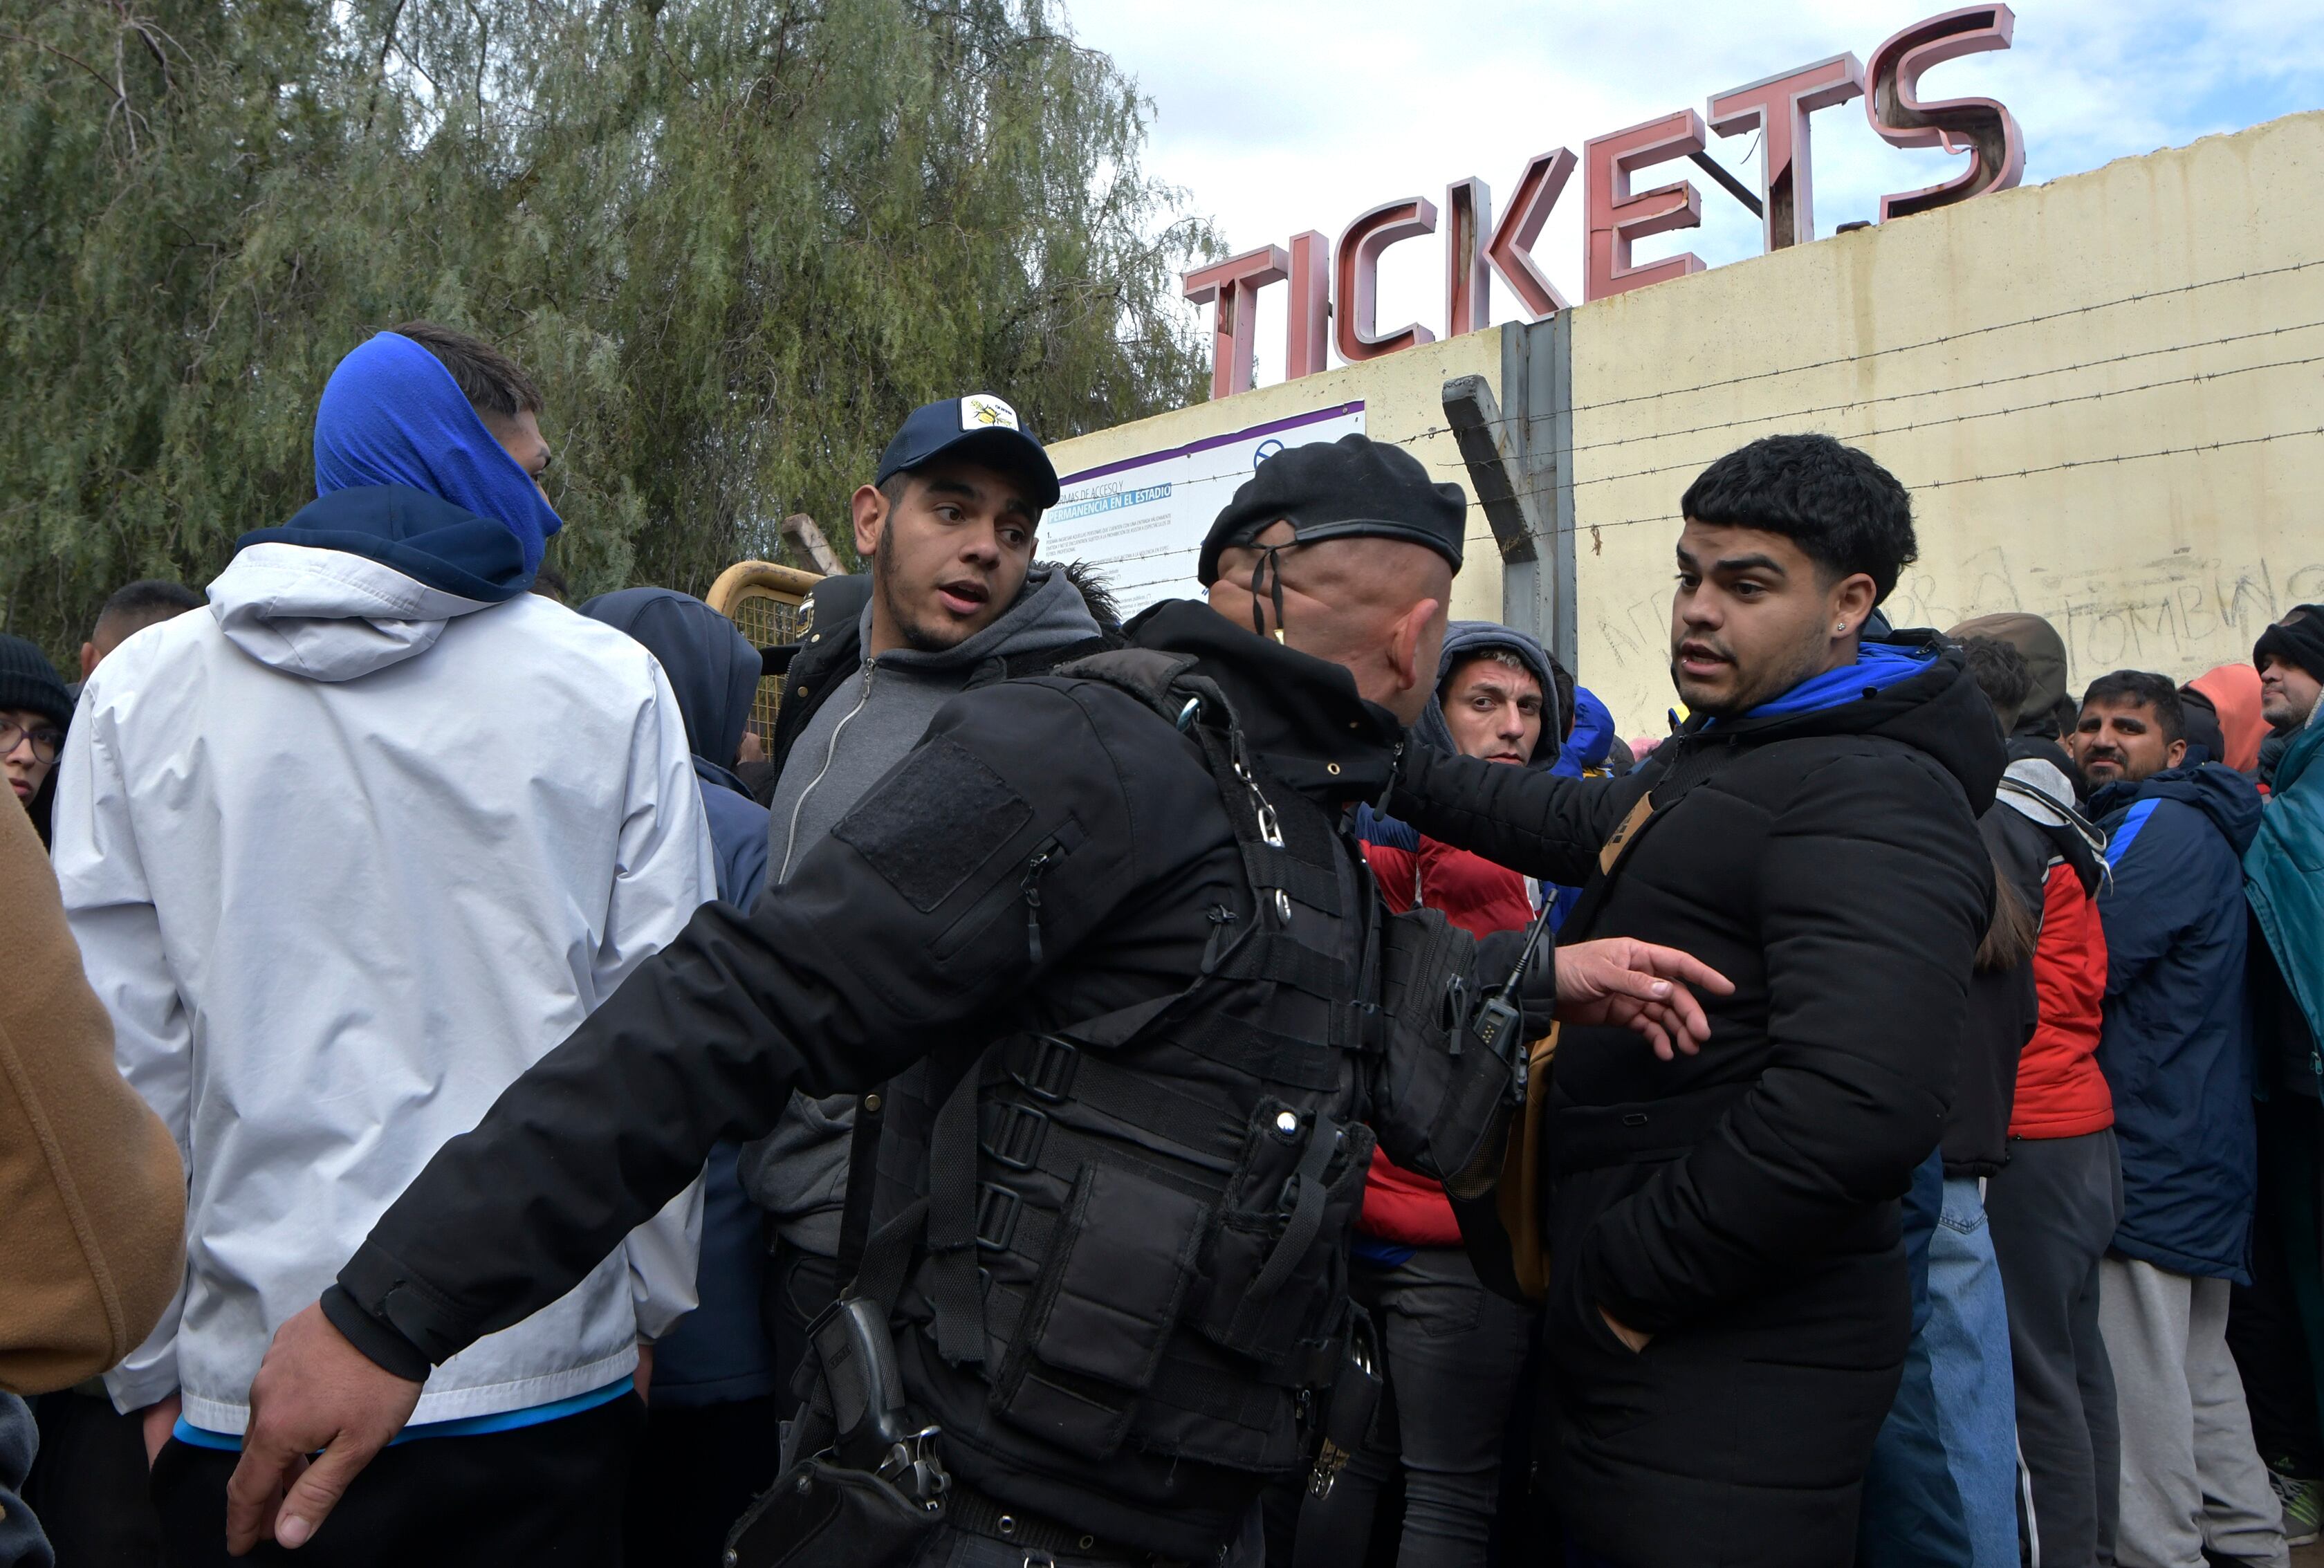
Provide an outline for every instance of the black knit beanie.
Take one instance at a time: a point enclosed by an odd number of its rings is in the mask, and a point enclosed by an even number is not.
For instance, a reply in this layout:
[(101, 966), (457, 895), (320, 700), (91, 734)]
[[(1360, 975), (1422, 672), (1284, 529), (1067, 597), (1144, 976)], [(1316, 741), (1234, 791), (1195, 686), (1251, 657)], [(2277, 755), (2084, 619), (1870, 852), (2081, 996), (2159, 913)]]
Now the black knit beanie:
[(2324, 681), (2324, 606), (2310, 604), (2296, 605), (2283, 619), (2265, 629), (2254, 648), (2253, 663), (2258, 668), (2269, 654), (2294, 665), (2319, 681)]
[(75, 706), (58, 673), (40, 648), (27, 639), (0, 633), (0, 710), (24, 710), (42, 714), (61, 729), (69, 726)]

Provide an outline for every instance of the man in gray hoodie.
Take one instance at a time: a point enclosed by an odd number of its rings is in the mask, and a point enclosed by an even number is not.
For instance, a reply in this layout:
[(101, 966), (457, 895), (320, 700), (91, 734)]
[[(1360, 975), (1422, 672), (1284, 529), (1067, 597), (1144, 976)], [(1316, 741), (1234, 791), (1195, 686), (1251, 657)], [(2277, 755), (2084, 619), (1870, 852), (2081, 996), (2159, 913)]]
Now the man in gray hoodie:
[[(1005, 401), (980, 393), (928, 405), (912, 413), (883, 452), (876, 477), (852, 498), (855, 549), (871, 567), (868, 592), (852, 622), (833, 619), (858, 599), (835, 582), (816, 593), (817, 623), (785, 676), (784, 713), (775, 733), (767, 886), (778, 886), (869, 788), (905, 757), (943, 704), (973, 685), (1045, 669), (1104, 645), (1101, 629), (1062, 568), (1032, 560), (1039, 514), (1056, 502), (1059, 484), (1046, 454)], [(862, 1096), (795, 1097), (776, 1131), (744, 1151), (743, 1185), (772, 1216), (777, 1242), (762, 1313), (784, 1377), (806, 1351), (805, 1328), (835, 1293), (853, 1122)]]

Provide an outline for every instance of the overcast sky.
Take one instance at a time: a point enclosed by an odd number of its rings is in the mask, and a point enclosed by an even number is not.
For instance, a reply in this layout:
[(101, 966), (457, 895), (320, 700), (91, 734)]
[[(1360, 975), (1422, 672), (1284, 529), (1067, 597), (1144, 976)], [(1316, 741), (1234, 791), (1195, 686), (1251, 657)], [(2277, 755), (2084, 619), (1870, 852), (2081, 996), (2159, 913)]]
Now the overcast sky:
[[(1150, 171), (1185, 189), (1188, 210), (1213, 217), (1233, 253), (1316, 228), (1332, 240), (1361, 210), (1414, 194), (1442, 205), (1446, 184), (1474, 175), (1505, 205), (1528, 157), (1680, 109), (1702, 110), (1711, 95), (1848, 51), (1865, 60), (1896, 28), (1945, 8), (1938, 0), (1686, 0), (1683, 4), (1515, 5), (1485, 0), (1235, 0), (1216, 9), (1133, 0), (1067, 0), (1079, 38), (1110, 53), (1154, 102)], [(2164, 5), (2158, 0), (2023, 0), (2011, 50), (1946, 62), (1923, 78), (1923, 97), (1992, 97), (2010, 107), (2027, 140), (2026, 185), (2324, 104), (2324, 0)], [(1960, 166), (1942, 152), (1892, 150), (1871, 133), (1859, 99), (1813, 116), (1814, 215), (1820, 237), (1844, 221), (1876, 218), (1879, 196), (1939, 183)], [(1442, 233), (1392, 246), (1382, 264), (1378, 322), (1383, 331), (1413, 320), (1443, 332)], [(1640, 261), (1691, 249), (1712, 265), (1759, 253), (1759, 221), (1698, 172), (1703, 225), (1639, 244)], [(1567, 298), (1582, 300), (1582, 172), (1577, 168), (1535, 252)], [(1260, 383), (1281, 377), (1285, 288), (1265, 291), (1259, 327)], [(1712, 136), (1711, 152), (1758, 188), (1754, 138)], [(1683, 163), (1640, 173), (1642, 187), (1688, 173)], [(1494, 319), (1521, 314), (1497, 278)]]

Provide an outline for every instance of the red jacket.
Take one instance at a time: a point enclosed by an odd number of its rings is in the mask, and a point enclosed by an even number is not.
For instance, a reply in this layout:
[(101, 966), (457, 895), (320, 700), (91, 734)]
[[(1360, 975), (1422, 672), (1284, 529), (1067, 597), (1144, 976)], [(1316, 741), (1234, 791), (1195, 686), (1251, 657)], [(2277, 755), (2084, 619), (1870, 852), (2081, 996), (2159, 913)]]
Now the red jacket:
[(2110, 1089), (2095, 1059), (2100, 1034), (2109, 956), (2097, 902), (2070, 867), (2059, 862), (2050, 868), (2044, 886), (2044, 909), (2034, 961), (2038, 1003), (2038, 1023), (2020, 1056), (2009, 1132), (2012, 1138), (2052, 1139), (2082, 1135), (2112, 1126), (2115, 1114)]
[[(1363, 847), (1385, 900), (1392, 909), (1407, 910), (1416, 903), (1443, 911), (1451, 922), (1480, 936), (1497, 931), (1522, 928), (1535, 914), (1524, 876), (1476, 855), (1424, 837), (1415, 851), (1375, 841)], [(1403, 1245), (1439, 1247), (1461, 1245), (1458, 1224), (1439, 1183), (1397, 1166), (1376, 1149), (1359, 1220), (1362, 1232)]]

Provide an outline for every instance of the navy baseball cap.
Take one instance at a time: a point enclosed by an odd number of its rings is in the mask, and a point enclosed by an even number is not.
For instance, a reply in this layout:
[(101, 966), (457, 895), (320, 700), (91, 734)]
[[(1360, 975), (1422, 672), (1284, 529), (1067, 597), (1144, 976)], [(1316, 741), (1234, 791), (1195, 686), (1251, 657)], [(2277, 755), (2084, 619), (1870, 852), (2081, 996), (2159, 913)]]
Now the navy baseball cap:
[(1031, 503), (1043, 512), (1056, 504), (1060, 493), (1059, 480), (1043, 448), (1009, 402), (989, 393), (974, 393), (923, 406), (908, 416), (882, 453), (874, 483), (883, 484), (897, 473), (919, 469), (940, 457), (976, 463), (1019, 479)]

